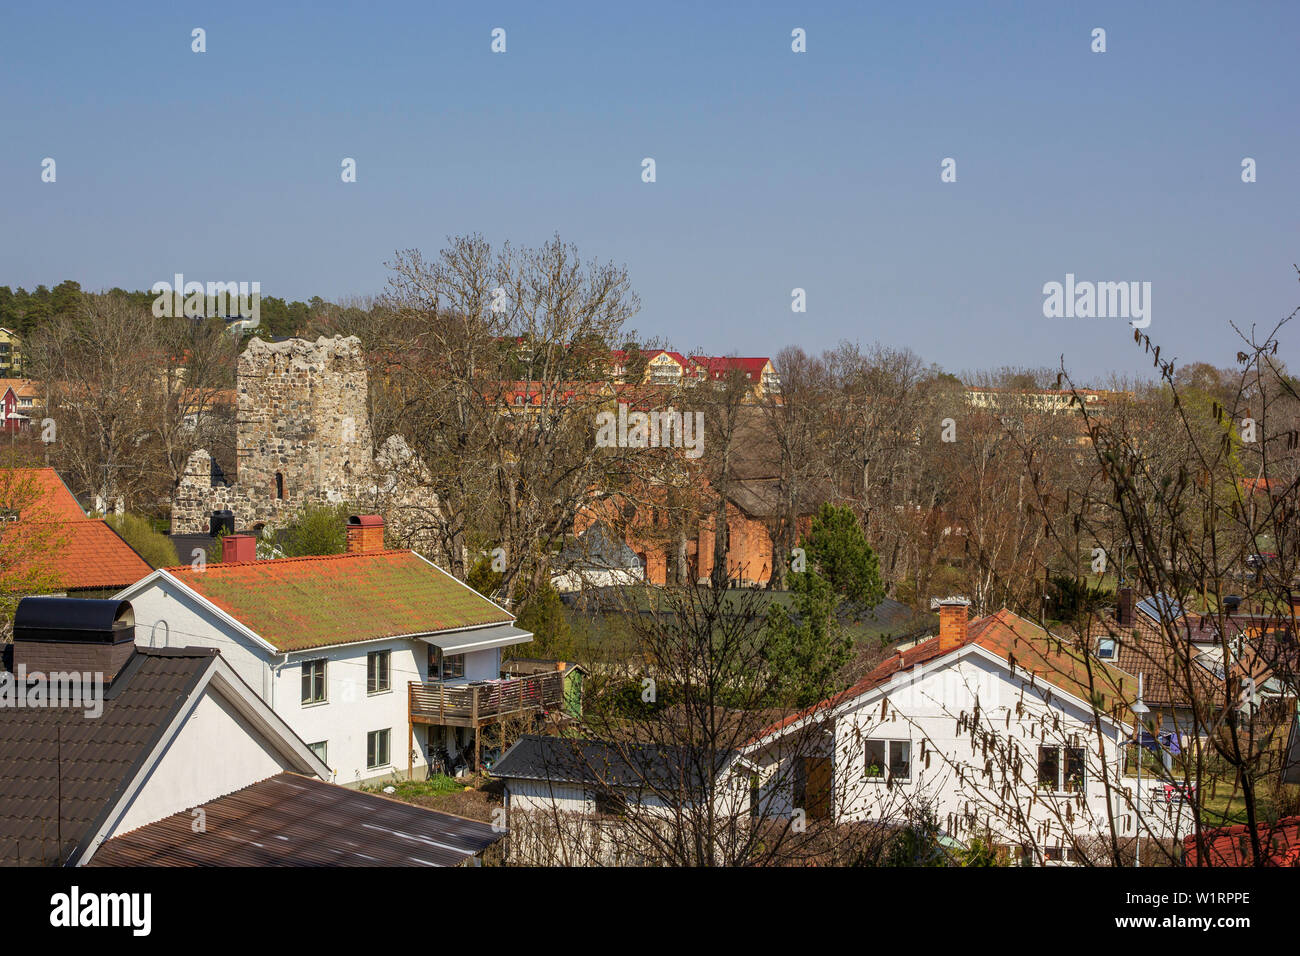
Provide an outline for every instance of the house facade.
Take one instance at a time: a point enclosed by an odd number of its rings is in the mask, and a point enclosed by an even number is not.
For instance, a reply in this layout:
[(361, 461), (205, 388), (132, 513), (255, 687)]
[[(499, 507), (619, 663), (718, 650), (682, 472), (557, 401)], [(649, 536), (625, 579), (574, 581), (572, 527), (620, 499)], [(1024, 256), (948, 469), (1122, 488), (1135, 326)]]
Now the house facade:
[(225, 563), (158, 570), (120, 594), (136, 607), (138, 644), (148, 647), (217, 647), (233, 668), (331, 768), (333, 780), (348, 785), (451, 766), (477, 756), (480, 730), (504, 711), (542, 710), (553, 682), (557, 702), (562, 695), (561, 675), (501, 680), (500, 648), (531, 640), (531, 634), (513, 627), (513, 616), (413, 551), (384, 551), (381, 520), (375, 515), (350, 518), (348, 554), (320, 557), (255, 560), (252, 537), (227, 536)]
[[(764, 805), (771, 814), (828, 818), (838, 824), (891, 820), (902, 825), (924, 809), (948, 835), (960, 840), (980, 839), (1015, 853), (1029, 853), (1036, 862), (1070, 862), (1109, 835), (1112, 819), (1118, 838), (1151, 837), (1173, 841), (1191, 818), (1156, 779), (1138, 780), (1128, 754), (1134, 730), (1128, 706), (1136, 697), (1136, 682), (1007, 610), (968, 622), (966, 603), (955, 600), (940, 606), (940, 635), (895, 654), (855, 686), (768, 730), (747, 750), (758, 765)], [(801, 767), (788, 767), (783, 738), (812, 728), (821, 730), (821, 750), (800, 756)]]
[(18, 374), (22, 367), (22, 354), (20, 337), (15, 331), (0, 327), (0, 377), (10, 377)]
[(500, 828), (326, 783), (330, 769), (213, 648), (142, 648), (135, 645), (133, 609), (128, 601), (24, 598), (16, 613), (11, 667), (0, 672), (0, 845), (0, 864), (82, 866), (469, 866), (503, 835)]
[[(1, 674), (7, 702), (0, 710), (0, 798), (7, 810), (0, 824), (0, 864), (83, 865), (107, 840), (282, 772), (324, 776), (327, 769), (213, 649), (136, 649), (131, 605), (121, 601), (26, 598), (15, 617), (12, 670)], [(60, 803), (61, 828), (48, 827), (49, 809)], [(36, 686), (44, 684), (49, 694), (39, 707), (31, 704)]]
[[(609, 742), (566, 737), (526, 735), (520, 737), (491, 770), (503, 783), (509, 838), (508, 860), (516, 865), (642, 865), (659, 863), (665, 847), (688, 832), (687, 842), (699, 837), (714, 841), (719, 861), (725, 860), (733, 826), (748, 825), (753, 765), (738, 751), (710, 754), (688, 747), (663, 743)], [(695, 832), (709, 826), (708, 834)]]

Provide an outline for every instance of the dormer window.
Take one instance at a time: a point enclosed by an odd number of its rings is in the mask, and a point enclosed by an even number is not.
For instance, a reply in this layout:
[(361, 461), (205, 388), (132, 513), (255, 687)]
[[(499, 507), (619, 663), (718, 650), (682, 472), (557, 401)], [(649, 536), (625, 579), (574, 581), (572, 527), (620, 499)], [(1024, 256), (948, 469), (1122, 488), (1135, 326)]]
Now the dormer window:
[(1115, 638), (1103, 637), (1098, 640), (1096, 656), (1100, 659), (1105, 660), (1114, 660), (1116, 653), (1116, 648), (1117, 644)]

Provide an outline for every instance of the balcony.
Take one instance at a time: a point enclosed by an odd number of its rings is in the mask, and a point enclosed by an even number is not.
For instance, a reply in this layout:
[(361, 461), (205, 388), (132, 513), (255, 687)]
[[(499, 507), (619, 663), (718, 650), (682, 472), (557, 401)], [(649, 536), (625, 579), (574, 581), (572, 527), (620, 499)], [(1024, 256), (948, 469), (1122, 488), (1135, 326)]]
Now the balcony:
[(563, 674), (556, 672), (482, 682), (410, 682), (408, 693), (408, 715), (411, 723), (478, 728), (489, 722), (514, 714), (530, 711), (561, 710), (564, 695)]

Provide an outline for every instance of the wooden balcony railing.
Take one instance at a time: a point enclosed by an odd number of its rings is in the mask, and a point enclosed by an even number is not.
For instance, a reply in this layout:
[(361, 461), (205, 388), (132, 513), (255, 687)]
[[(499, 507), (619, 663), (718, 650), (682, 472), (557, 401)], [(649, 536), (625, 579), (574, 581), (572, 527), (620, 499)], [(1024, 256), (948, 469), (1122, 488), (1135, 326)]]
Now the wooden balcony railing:
[(556, 672), (480, 683), (410, 682), (408, 704), (410, 718), (415, 722), (468, 726), (477, 726), (482, 722), (506, 715), (529, 710), (558, 710), (563, 704), (563, 674)]

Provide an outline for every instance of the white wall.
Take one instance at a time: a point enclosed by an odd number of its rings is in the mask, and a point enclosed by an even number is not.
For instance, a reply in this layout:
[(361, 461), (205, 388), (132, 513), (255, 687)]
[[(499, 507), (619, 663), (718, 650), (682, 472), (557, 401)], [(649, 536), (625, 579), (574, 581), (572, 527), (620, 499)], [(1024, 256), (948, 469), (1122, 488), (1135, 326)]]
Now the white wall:
[(234, 709), (226, 699), (209, 685), (150, 773), (136, 798), (130, 802), (107, 835), (114, 836), (191, 808), (293, 768), (287, 760), (266, 742), (265, 738)]
[[(349, 784), (408, 771), (408, 682), (427, 678), (427, 645), (421, 641), (394, 639), (289, 654), (287, 664), (274, 663), (273, 707), (308, 745), (327, 741), (326, 762), (335, 774), (335, 782)], [(302, 704), (302, 681), (303, 661), (326, 659), (326, 701), (313, 704)], [(367, 694), (367, 653), (386, 650), (390, 652), (389, 691)], [(389, 764), (376, 768), (366, 767), (368, 733), (384, 729), (390, 730)], [(423, 768), (426, 762), (417, 738), (415, 745), (414, 767)]]
[[(836, 821), (901, 820), (907, 806), (930, 802), (940, 826), (959, 839), (982, 834), (986, 827), (1009, 843), (1020, 843), (1029, 835), (1040, 848), (1066, 843), (1067, 831), (1075, 837), (1108, 833), (1107, 794), (1103, 778), (1103, 760), (1112, 785), (1132, 786), (1135, 780), (1120, 775), (1121, 752), (1116, 730), (1108, 730), (1100, 757), (1090, 709), (1075, 703), (1040, 681), (1031, 689), (1021, 671), (1013, 679), (1005, 668), (971, 652), (949, 666), (896, 676), (881, 695), (870, 695), (834, 720), (833, 811)], [(1073, 746), (1075, 738), (1087, 756), (1084, 795), (1037, 791), (1038, 745)], [(910, 780), (890, 783), (866, 778), (866, 740), (908, 740), (911, 746)], [(778, 742), (759, 755), (763, 778), (782, 791), (772, 795), (772, 813), (787, 813), (793, 801), (793, 771)], [(1005, 792), (1005, 778), (995, 754), (973, 744), (970, 726), (978, 693), (980, 709), (979, 725), (994, 748), (1015, 745), (1020, 758), (1019, 783)], [(1136, 821), (1122, 800), (1111, 794), (1121, 837), (1135, 835)], [(1148, 814), (1144, 804), (1143, 819), (1146, 826), (1163, 830), (1173, 822), (1162, 802)]]
[(478, 680), (492, 680), (500, 678), (500, 647), (470, 652), (465, 655), (465, 680), (469, 681)]
[[(216, 647), (240, 677), (276, 711), (307, 744), (327, 741), (326, 760), (337, 783), (348, 784), (406, 773), (408, 763), (407, 682), (427, 679), (428, 644), (420, 640), (398, 639), (286, 654), (268, 652), (181, 590), (157, 580), (131, 600), (136, 618), (136, 643), (141, 646)], [(302, 660), (326, 658), (327, 699), (324, 703), (304, 705), (301, 701)], [(386, 649), (390, 651), (390, 691), (367, 695), (367, 653)], [(366, 767), (367, 733), (386, 728), (390, 730), (389, 765), (372, 769)], [(476, 673), (499, 659), (499, 650), (474, 652)], [(417, 771), (427, 765), (417, 739), (414, 760)]]
[(210, 647), (218, 649), (226, 661), (254, 692), (269, 702), (271, 693), (271, 675), (266, 650), (245, 636), (236, 632), (216, 614), (193, 599), (174, 585), (157, 580), (131, 600), (136, 622), (136, 645), (144, 647)]

